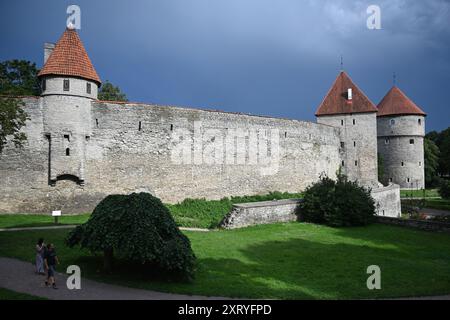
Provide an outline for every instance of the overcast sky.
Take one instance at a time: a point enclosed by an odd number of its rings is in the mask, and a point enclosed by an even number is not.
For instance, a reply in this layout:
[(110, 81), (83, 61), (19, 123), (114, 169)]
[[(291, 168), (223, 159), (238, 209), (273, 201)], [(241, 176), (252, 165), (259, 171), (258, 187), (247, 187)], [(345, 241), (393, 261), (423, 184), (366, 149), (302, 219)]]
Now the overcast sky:
[[(332, 0), (126, 0), (84, 1), (45, 0), (33, 1), (0, 1), (0, 60), (17, 58), (30, 60), (42, 66), (44, 42), (56, 42), (66, 27), (66, 9), (69, 4), (79, 4), (82, 14), (80, 35), (100, 78), (120, 86), (131, 101), (217, 109), (315, 121), (314, 112), (339, 72), (341, 53), (344, 58), (344, 69), (376, 105), (392, 86), (392, 73), (396, 72), (398, 86), (428, 114), (427, 131), (444, 129), (450, 125), (450, 0), (372, 0), (368, 1)], [(377, 4), (381, 9), (381, 30), (369, 30), (366, 25), (368, 5)]]

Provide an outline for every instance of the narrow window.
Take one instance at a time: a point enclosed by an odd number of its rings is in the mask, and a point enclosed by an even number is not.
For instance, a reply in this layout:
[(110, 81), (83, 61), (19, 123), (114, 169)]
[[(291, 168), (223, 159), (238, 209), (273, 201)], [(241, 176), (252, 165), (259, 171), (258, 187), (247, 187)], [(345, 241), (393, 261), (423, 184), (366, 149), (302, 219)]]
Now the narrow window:
[(385, 144), (389, 144), (390, 143), (390, 139), (389, 138), (385, 138)]
[(422, 162), (419, 162), (419, 167), (423, 166), (422, 165)]
[(98, 119), (95, 119), (96, 123), (96, 127), (98, 128), (99, 123)]
[(391, 178), (389, 178), (389, 182), (392, 182), (394, 180)]
[(356, 123), (356, 121), (357, 120), (353, 119), (353, 125), (357, 124)]
[(414, 139), (410, 139), (409, 142), (410, 144), (414, 144)]
[(285, 136), (286, 139), (287, 137), (287, 133), (286, 131), (284, 136)]
[(139, 126), (138, 130), (141, 131), (142, 129), (142, 124), (140, 120), (139, 122)]
[(340, 143), (342, 149), (343, 148), (345, 147), (345, 143), (343, 142)]
[(359, 165), (358, 164), (358, 162), (359, 161), (355, 160), (355, 166)]
[(391, 119), (390, 122), (391, 125), (395, 125), (395, 120), (393, 119)]
[(90, 140), (90, 136), (85, 136), (86, 141), (89, 141)]
[(341, 126), (345, 125), (344, 124), (344, 120), (341, 120)]
[(418, 124), (421, 125), (421, 119), (419, 117), (418, 122)]
[(91, 94), (91, 83), (88, 82), (86, 88), (86, 90), (87, 94)]
[(170, 131), (173, 131), (173, 124), (171, 124), (170, 129)]
[(404, 162), (401, 162), (401, 166), (403, 167), (404, 166)]
[(353, 145), (354, 143), (354, 147), (356, 147), (356, 141), (354, 141)]
[(64, 135), (64, 139), (70, 142), (70, 136), (68, 135)]
[(68, 79), (64, 79), (63, 84), (63, 90), (65, 91), (69, 91), (70, 89), (70, 83)]
[(343, 162), (342, 160), (342, 166), (346, 165), (345, 164), (344, 160)]
[(66, 156), (70, 156), (70, 149), (68, 148), (66, 148)]
[(46, 91), (46, 79), (43, 79), (42, 82), (42, 91)]
[(410, 182), (410, 178), (407, 178), (407, 182)]
[(382, 210), (382, 214), (384, 217), (385, 214), (385, 210)]

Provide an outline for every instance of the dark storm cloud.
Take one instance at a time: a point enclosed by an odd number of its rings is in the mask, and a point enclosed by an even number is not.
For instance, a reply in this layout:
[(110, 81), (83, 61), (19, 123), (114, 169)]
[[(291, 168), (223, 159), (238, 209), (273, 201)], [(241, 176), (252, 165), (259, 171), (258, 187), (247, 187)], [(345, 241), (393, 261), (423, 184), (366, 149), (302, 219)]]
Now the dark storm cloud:
[[(369, 1), (327, 0), (306, 1), (292, 0), (197, 0), (76, 1), (82, 11), (82, 29), (80, 33), (100, 76), (120, 85), (132, 100), (189, 106), (207, 107), (235, 111), (312, 120), (314, 112), (339, 71), (340, 54), (344, 55), (344, 67), (374, 103), (378, 103), (392, 84), (392, 72), (397, 72), (399, 86), (428, 113), (428, 129), (441, 129), (449, 125), (450, 77), (450, 2), (443, 0), (416, 1), (398, 0)], [(2, 49), (0, 60), (18, 57), (42, 62), (41, 42), (57, 39), (63, 30), (66, 18), (65, 10), (70, 1), (18, 1), (0, 4)], [(381, 8), (381, 30), (370, 30), (366, 28), (367, 7), (373, 4)]]

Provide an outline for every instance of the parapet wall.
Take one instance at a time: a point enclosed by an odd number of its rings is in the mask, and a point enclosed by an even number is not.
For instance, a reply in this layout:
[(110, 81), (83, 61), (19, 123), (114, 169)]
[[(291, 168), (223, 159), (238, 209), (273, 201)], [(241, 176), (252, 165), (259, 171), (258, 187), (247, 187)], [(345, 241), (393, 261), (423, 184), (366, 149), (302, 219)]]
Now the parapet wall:
[(371, 194), (376, 203), (377, 209), (376, 213), (378, 216), (393, 217), (397, 218), (401, 216), (401, 214), (400, 185), (391, 184), (386, 187), (380, 187), (372, 190)]

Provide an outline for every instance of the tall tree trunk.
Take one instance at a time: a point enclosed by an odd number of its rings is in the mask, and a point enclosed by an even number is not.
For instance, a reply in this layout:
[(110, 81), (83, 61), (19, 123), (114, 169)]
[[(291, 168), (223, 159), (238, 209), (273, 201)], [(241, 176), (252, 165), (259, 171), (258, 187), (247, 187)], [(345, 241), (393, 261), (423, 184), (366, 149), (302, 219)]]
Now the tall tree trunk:
[(109, 248), (104, 250), (104, 267), (105, 271), (110, 272), (112, 271), (113, 257), (113, 249), (111, 248)]

